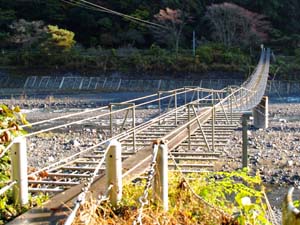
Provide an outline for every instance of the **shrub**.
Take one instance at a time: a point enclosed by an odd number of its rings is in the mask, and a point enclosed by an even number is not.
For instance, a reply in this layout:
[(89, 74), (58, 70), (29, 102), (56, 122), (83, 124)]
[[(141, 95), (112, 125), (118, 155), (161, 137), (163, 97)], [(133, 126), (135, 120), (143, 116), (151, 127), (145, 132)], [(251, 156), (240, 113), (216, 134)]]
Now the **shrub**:
[(250, 57), (248, 56), (238, 48), (234, 47), (225, 47), (224, 45), (216, 43), (209, 43), (199, 47), (196, 51), (196, 55), (199, 57), (200, 61), (209, 65), (213, 63), (224, 64), (231, 64), (237, 66), (242, 66), (246, 64), (250, 64)]

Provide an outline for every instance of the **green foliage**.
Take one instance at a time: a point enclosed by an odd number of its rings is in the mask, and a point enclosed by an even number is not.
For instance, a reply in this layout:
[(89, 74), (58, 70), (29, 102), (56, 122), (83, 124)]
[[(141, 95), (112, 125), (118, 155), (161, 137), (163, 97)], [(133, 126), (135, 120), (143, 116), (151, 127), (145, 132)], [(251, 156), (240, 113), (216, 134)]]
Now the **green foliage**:
[[(245, 225), (272, 225), (266, 218), (263, 190), (261, 190), (262, 182), (259, 175), (251, 176), (247, 170), (227, 172), (218, 172), (203, 174), (190, 174), (187, 178), (189, 185), (182, 178), (180, 174), (174, 173), (169, 173), (169, 212), (163, 212), (158, 204), (150, 200), (153, 195), (151, 188), (148, 195), (150, 205), (145, 206), (143, 212), (143, 224), (148, 225), (156, 223), (163, 224), (180, 224), (187, 224), (216, 225), (220, 224)], [(123, 198), (118, 208), (110, 208), (109, 204), (102, 205), (96, 213), (98, 218), (94, 223), (103, 224), (131, 224), (138, 212), (137, 209), (140, 207), (139, 198), (143, 193), (145, 185), (145, 181), (136, 179), (134, 183), (125, 184), (123, 190)], [(193, 190), (202, 200), (195, 196), (189, 187), (190, 186)], [(85, 208), (89, 210), (91, 206)]]
[[(242, 171), (226, 172), (219, 172), (207, 175), (196, 181), (192, 182), (195, 191), (201, 195), (204, 199), (212, 204), (222, 208), (229, 213), (237, 215), (237, 220), (241, 225), (252, 224), (262, 224), (260, 225), (272, 224), (266, 219), (265, 210), (266, 207), (263, 201), (263, 193), (261, 189), (262, 182), (259, 175), (253, 176), (249, 176), (247, 169)], [(251, 201), (245, 201), (249, 199)]]
[[(0, 130), (10, 129), (11, 130), (2, 131), (0, 134), (0, 154), (2, 153), (6, 146), (10, 143), (13, 138), (18, 136), (24, 134), (24, 130), (19, 127), (19, 124), (27, 123), (26, 119), (24, 115), (20, 113), (20, 109), (18, 106), (11, 108), (1, 103), (0, 108)], [(2, 196), (0, 196), (0, 225), (4, 221), (9, 219), (17, 215), (18, 210), (22, 210), (15, 207), (12, 203), (12, 196), (11, 189)], [(0, 160), (0, 188), (4, 187), (10, 180), (10, 157), (6, 153)]]
[(296, 48), (294, 52), (295, 52), (295, 62), (299, 64), (300, 64), (300, 47), (298, 48)]
[[(28, 124), (27, 120), (25, 115), (20, 112), (20, 108), (17, 106), (11, 108), (3, 104), (0, 104), (0, 155), (8, 144), (12, 141), (13, 138), (21, 135), (27, 133), (20, 126), (20, 124)], [(9, 190), (0, 196), (0, 224), (3, 224), (15, 217), (26, 210), (30, 207), (40, 204), (48, 198), (48, 196), (41, 194), (30, 198), (29, 204), (23, 208), (19, 206), (14, 204), (12, 200), (12, 190)], [(10, 180), (10, 158), (8, 153), (5, 153), (3, 157), (0, 158), (0, 189), (6, 185)]]
[[(216, 0), (208, 1), (198, 1), (194, 0), (182, 1), (167, 0), (159, 3), (151, 1), (128, 1), (112, 0), (105, 3), (105, 7), (145, 20), (152, 21), (160, 9), (181, 9), (181, 25), (176, 23), (166, 24), (169, 28), (166, 33), (162, 27), (153, 32), (153, 28), (131, 20), (113, 15), (91, 10), (56, 0), (38, 1), (28, 5), (26, 1), (19, 1), (1, 0), (0, 5), (0, 45), (1, 49), (0, 64), (6, 66), (18, 66), (51, 68), (74, 69), (81, 68), (87, 69), (132, 71), (130, 70), (147, 71), (153, 69), (158, 70), (179, 72), (185, 69), (189, 72), (200, 72), (219, 69), (229, 71), (239, 71), (248, 72), (249, 65), (249, 58), (245, 52), (249, 52), (254, 63), (256, 61), (258, 53), (252, 50), (258, 48), (257, 38), (251, 37), (248, 41), (252, 42), (250, 46), (241, 44), (241, 50), (233, 49), (219, 49), (209, 44), (199, 44), (199, 40), (210, 41), (214, 39), (211, 28), (204, 17), (210, 5), (222, 3)], [(264, 37), (269, 39), (264, 43), (278, 54), (296, 57), (290, 61), (287, 60), (286, 70), (281, 69), (278, 77), (291, 78), (298, 78), (294, 75), (299, 73), (299, 57), (294, 50), (300, 47), (300, 12), (300, 3), (296, 0), (288, 0), (284, 3), (279, 0), (265, 1), (235, 0), (230, 2), (240, 6), (258, 15), (265, 15), (272, 27)], [(106, 55), (88, 55), (88, 48), (103, 49), (113, 48), (118, 49), (125, 47), (136, 48), (144, 51), (125, 57)], [(192, 31), (195, 31), (198, 48), (196, 59), (180, 52), (179, 43), (181, 48), (191, 52)], [(160, 42), (167, 54), (155, 59), (153, 55), (146, 53), (154, 43), (157, 47)], [(83, 56), (69, 54), (65, 54), (66, 50), (71, 51), (75, 47), (74, 35), (78, 46), (84, 46)], [(267, 28), (267, 24), (263, 23), (250, 28), (246, 27), (246, 31)], [(176, 65), (178, 62), (177, 57), (182, 59), (187, 65), (182, 63), (180, 68)], [(239, 38), (231, 37), (243, 43), (246, 39), (243, 35)], [(128, 58), (135, 60), (141, 64), (133, 64)], [(235, 37), (239, 35), (241, 30), (237, 29)], [(49, 28), (45, 29), (50, 24), (58, 24)], [(175, 45), (176, 52), (171, 52)], [(178, 57), (173, 56), (178, 50)], [(233, 22), (239, 21), (235, 16)], [(224, 32), (231, 36), (232, 32)], [(256, 20), (255, 16), (249, 18)], [(136, 58), (139, 53), (141, 58)], [(101, 5), (101, 1), (96, 3)]]
[(205, 45), (198, 47), (196, 51), (196, 55), (199, 57), (200, 61), (201, 61), (207, 64), (211, 64), (213, 61), (213, 47), (210, 45)]
[(0, 9), (0, 28), (2, 25), (2, 27), (6, 25), (8, 25), (16, 18), (15, 11), (13, 10), (6, 10)]
[(300, 206), (300, 201), (298, 200), (297, 200), (293, 202), (293, 205), (297, 208), (299, 208)]
[[(68, 51), (57, 51), (54, 49), (43, 49), (31, 51), (26, 49), (15, 52), (8, 52), (10, 54), (0, 55), (8, 65), (18, 65), (30, 68), (53, 68), (67, 70), (86, 70), (111, 71), (119, 70), (125, 72), (133, 71), (146, 72), (160, 72), (158, 73), (170, 72), (174, 73), (181, 72), (193, 72), (220, 71), (248, 71), (248, 65), (251, 63), (249, 57), (239, 50), (234, 49), (226, 50), (221, 48), (217, 48), (212, 45), (205, 47), (198, 48), (196, 57), (193, 56), (191, 51), (181, 51), (177, 54), (173, 51), (169, 51), (154, 44), (147, 50), (141, 50), (133, 48), (124, 48), (107, 50), (100, 48), (93, 48), (85, 49), (75, 46)], [(206, 59), (207, 55), (212, 58), (209, 60)]]
[(295, 52), (296, 56), (281, 56), (283, 55), (276, 56), (276, 61), (274, 61), (271, 65), (270, 69), (270, 73), (271, 77), (278, 79), (287, 80), (299, 80), (300, 78), (298, 74), (300, 70), (300, 58), (298, 55), (298, 49), (295, 49)]
[(249, 56), (242, 51), (241, 49), (234, 47), (225, 47), (224, 45), (220, 44), (213, 43), (210, 43), (202, 45), (196, 49), (196, 54), (199, 58), (200, 62), (210, 65), (213, 67), (217, 68), (216, 64), (226, 65), (230, 65), (235, 66), (231, 69), (227, 69), (224, 67), (225, 71), (235, 70), (234, 67), (238, 68), (239, 67), (244, 67), (249, 65), (251, 61)]
[[(0, 0), (0, 23), (1, 31), (7, 33), (8, 27), (14, 20), (24, 19), (28, 21), (37, 21), (42, 20), (47, 24), (55, 24), (66, 29), (71, 30), (76, 34), (77, 42), (86, 47), (95, 47), (99, 45), (106, 47), (120, 47), (134, 44), (136, 47), (149, 48), (155, 39), (150, 28), (137, 23), (130, 20), (97, 11), (88, 10), (88, 9), (68, 4), (62, 1), (53, 0), (41, 1), (34, 1), (34, 4), (29, 4), (25, 1)], [(160, 2), (150, 1), (129, 1), (111, 0), (104, 3), (100, 1), (93, 2), (113, 10), (142, 19), (153, 20), (153, 16), (159, 12), (159, 10), (168, 7), (174, 9), (181, 9), (185, 14), (189, 14), (192, 19), (185, 25), (182, 33), (181, 46), (190, 47), (192, 32), (195, 29), (198, 41), (202, 36), (212, 41), (211, 28), (207, 22), (202, 19), (209, 5), (222, 3), (218, 0), (202, 1), (191, 0), (185, 1), (164, 0)], [(292, 38), (292, 35), (300, 33), (300, 27), (299, 23), (300, 13), (300, 3), (296, 0), (288, 0), (284, 1), (276, 0), (269, 1), (233, 0), (232, 2), (246, 9), (259, 14), (264, 15), (271, 21), (273, 28), (281, 32), (281, 37), (287, 36)], [(135, 43), (125, 35), (131, 29), (137, 30), (145, 42)], [(114, 37), (113, 46), (102, 36), (104, 33), (106, 37)], [(289, 43), (290, 49), (296, 48), (295, 43)], [(284, 45), (279, 48), (284, 49), (288, 47)]]

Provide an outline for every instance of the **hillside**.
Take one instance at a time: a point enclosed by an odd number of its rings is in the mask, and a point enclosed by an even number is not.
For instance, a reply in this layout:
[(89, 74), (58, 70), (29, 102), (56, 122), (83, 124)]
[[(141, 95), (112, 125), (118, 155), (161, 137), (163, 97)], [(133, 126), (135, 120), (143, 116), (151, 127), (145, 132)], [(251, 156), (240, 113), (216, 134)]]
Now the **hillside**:
[(271, 75), (277, 78), (297, 80), (300, 69), (300, 26), (298, 22), (300, 18), (300, 3), (296, 0), (241, 1), (235, 0), (228, 3), (216, 0), (204, 1), (197, 1), (191, 0), (182, 2), (174, 1), (120, 1), (116, 0), (106, 1), (93, 0), (89, 1), (75, 1), (71, 0), (63, 1), (54, 0), (42, 1), (33, 1), (29, 4), (25, 1), (19, 1), (1, 0), (0, 5), (0, 66), (57, 70), (96, 71), (151, 72), (171, 73), (184, 72), (200, 73), (208, 71), (227, 71), (248, 72), (256, 61), (262, 43), (273, 49), (276, 62), (271, 69)]

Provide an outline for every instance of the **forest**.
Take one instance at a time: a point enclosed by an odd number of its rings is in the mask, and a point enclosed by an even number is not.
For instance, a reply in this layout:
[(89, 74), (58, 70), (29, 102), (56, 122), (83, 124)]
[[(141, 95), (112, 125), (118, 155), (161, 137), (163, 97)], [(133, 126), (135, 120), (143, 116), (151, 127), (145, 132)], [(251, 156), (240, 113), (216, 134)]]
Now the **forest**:
[(1, 67), (44, 68), (66, 70), (72, 70), (129, 71), (188, 72), (195, 73), (209, 71), (233, 71), (248, 72), (256, 62), (262, 44), (271, 48), (275, 60), (270, 72), (277, 78), (297, 80), (300, 69), (300, 2), (296, 0), (235, 0), (228, 2), (217, 0), (187, 0), (183, 1), (173, 0), (152, 1), (132, 0), (112, 0), (108, 1), (96, 0), (87, 1), (81, 0), (0, 0), (0, 63)]

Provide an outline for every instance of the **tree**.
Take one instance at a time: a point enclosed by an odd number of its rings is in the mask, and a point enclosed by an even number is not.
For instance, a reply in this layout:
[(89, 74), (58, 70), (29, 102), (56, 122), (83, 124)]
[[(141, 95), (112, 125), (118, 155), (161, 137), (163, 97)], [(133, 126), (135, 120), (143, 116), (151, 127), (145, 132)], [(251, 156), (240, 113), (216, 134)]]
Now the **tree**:
[(13, 10), (4, 10), (0, 8), (0, 47), (3, 46), (4, 46), (8, 43), (7, 42), (9, 35), (9, 23), (10, 25), (12, 21), (16, 19), (15, 15), (15, 11)]
[(19, 47), (30, 47), (36, 44), (42, 42), (40, 41), (46, 38), (46, 36), (47, 30), (44, 25), (44, 21), (27, 21), (23, 19), (20, 19), (20, 20), (13, 22), (9, 27), (11, 30), (10, 42), (14, 44)]
[(50, 40), (49, 40), (52, 45), (57, 47), (60, 49), (64, 50), (68, 50), (72, 48), (72, 47), (75, 43), (74, 38), (75, 34), (71, 31), (65, 30), (67, 29), (61, 29), (57, 27), (59, 26), (48, 25), (48, 31), (50, 34), (51, 35)]
[(183, 28), (190, 19), (190, 17), (181, 11), (182, 10), (176, 9), (175, 10), (168, 8), (165, 9), (160, 9), (159, 13), (155, 15), (154, 16), (157, 22), (166, 27), (164, 28), (166, 29), (154, 29), (154, 33), (158, 40), (165, 42), (168, 45), (172, 44), (177, 54), (178, 53), (179, 45), (179, 44)]
[(207, 11), (204, 17), (208, 20), (212, 30), (211, 35), (212, 39), (216, 41), (222, 42), (226, 46), (242, 46), (247, 47), (251, 45), (256, 45), (268, 39), (268, 32), (270, 29), (270, 24), (266, 20), (265, 16), (252, 12), (246, 9), (232, 3), (226, 3), (219, 4), (213, 4), (207, 8)]

